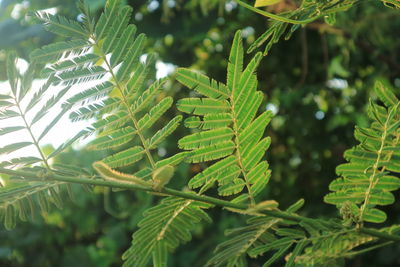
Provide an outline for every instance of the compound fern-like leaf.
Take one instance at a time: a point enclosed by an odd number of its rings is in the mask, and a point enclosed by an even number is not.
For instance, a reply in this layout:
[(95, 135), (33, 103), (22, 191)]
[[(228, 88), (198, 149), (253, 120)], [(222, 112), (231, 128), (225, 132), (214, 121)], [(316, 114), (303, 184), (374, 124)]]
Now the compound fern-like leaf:
[(124, 253), (123, 258), (125, 261), (124, 266), (130, 266), (141, 267), (146, 265), (152, 255), (159, 253), (160, 246), (165, 246), (164, 250), (171, 251), (175, 249), (180, 243), (185, 243), (191, 240), (191, 232), (196, 224), (202, 221), (211, 222), (210, 217), (202, 210), (211, 206), (198, 202), (172, 197), (168, 197), (158, 205), (146, 211), (143, 218), (139, 223), (139, 230), (133, 234), (132, 246)]
[[(253, 203), (255, 196), (259, 194), (268, 182), (270, 174), (267, 164), (257, 165), (262, 159), (270, 143), (270, 138), (263, 138), (265, 129), (272, 117), (272, 112), (265, 112), (258, 116), (256, 116), (263, 99), (263, 94), (257, 91), (257, 78), (255, 72), (261, 59), (261, 54), (257, 54), (243, 70), (243, 51), (241, 33), (239, 30), (235, 35), (228, 63), (227, 85), (215, 81), (205, 76), (186, 69), (177, 69), (177, 81), (205, 96), (201, 98), (185, 98), (178, 101), (177, 106), (180, 111), (193, 115), (185, 120), (185, 126), (199, 131), (182, 138), (178, 144), (182, 149), (191, 151), (191, 155), (186, 159), (190, 162), (205, 162), (215, 160), (220, 160), (198, 174), (189, 183), (190, 188), (197, 188), (217, 182), (220, 186), (218, 191), (220, 195), (227, 196), (240, 193), (245, 187), (248, 192), (247, 196)], [(247, 200), (241, 197), (239, 201)], [(255, 172), (258, 176), (254, 177)]]
[(399, 155), (400, 139), (400, 102), (389, 88), (385, 88), (382, 84), (377, 83), (375, 87), (376, 94), (385, 106), (382, 106), (371, 102), (368, 110), (368, 114), (373, 123), (368, 127), (357, 127), (355, 131), (355, 136), (360, 144), (346, 151), (344, 157), (350, 162), (338, 166), (336, 170), (341, 177), (331, 182), (330, 186), (330, 190), (334, 192), (325, 196), (326, 202), (337, 206), (342, 209), (350, 206), (353, 216), (347, 216), (346, 219), (350, 218), (356, 223), (361, 223), (364, 221), (378, 223), (382, 222), (386, 220), (386, 214), (374, 206), (391, 205), (394, 201), (394, 195), (390, 192), (399, 189), (400, 185), (400, 179), (396, 176), (400, 172)]

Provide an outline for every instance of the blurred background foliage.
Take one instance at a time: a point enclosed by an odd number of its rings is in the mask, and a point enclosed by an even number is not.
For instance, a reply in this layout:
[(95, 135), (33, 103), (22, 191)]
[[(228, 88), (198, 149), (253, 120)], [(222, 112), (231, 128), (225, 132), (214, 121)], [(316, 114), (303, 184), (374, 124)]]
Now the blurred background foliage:
[[(365, 125), (367, 121), (365, 109), (374, 81), (380, 80), (393, 86), (395, 92), (400, 93), (400, 20), (399, 11), (385, 7), (379, 0), (361, 1), (346, 12), (337, 14), (336, 21), (332, 26), (319, 19), (295, 32), (291, 39), (277, 43), (262, 62), (258, 72), (259, 86), (266, 96), (263, 108), (272, 110), (276, 114), (268, 131), (273, 141), (267, 157), (273, 170), (270, 184), (262, 198), (279, 200), (282, 209), (302, 197), (307, 201), (302, 215), (328, 217), (337, 216), (335, 208), (322, 202), (322, 198), (328, 191), (328, 184), (335, 176), (335, 167), (342, 162), (344, 150), (355, 143), (353, 136), (354, 124)], [(10, 231), (0, 228), (0, 266), (121, 266), (120, 254), (130, 245), (132, 233), (144, 210), (158, 202), (160, 198), (139, 192), (115, 192), (102, 188), (90, 188), (91, 194), (77, 185), (75, 189), (75, 203), (66, 203), (62, 210), (53, 209), (41, 219), (38, 215), (33, 222), (19, 224), (15, 230)], [(203, 71), (218, 80), (225, 81), (227, 60), (231, 42), (236, 29), (242, 29), (247, 48), (270, 24), (265, 18), (237, 6), (236, 2), (225, 0), (132, 0), (126, 2), (134, 8), (134, 22), (149, 38), (148, 52), (156, 52), (158, 56), (156, 67), (158, 75), (177, 66), (189, 67)], [(43, 30), (42, 25), (36, 25), (26, 16), (30, 11), (48, 9), (72, 18), (80, 19), (75, 1), (49, 0), (0, 0), (0, 80), (5, 80), (5, 50), (12, 48), (17, 50), (19, 56), (27, 60), (30, 52), (38, 47), (61, 39)], [(224, 238), (223, 230), (243, 224), (243, 218), (219, 209), (213, 209), (210, 213), (214, 220), (214, 225), (199, 225), (192, 242), (179, 248), (170, 260), (170, 266), (203, 266), (213, 248)], [(345, 266), (400, 266), (400, 245), (395, 245), (349, 260)], [(84, 150), (76, 150), (65, 154), (57, 160), (87, 167), (100, 156), (96, 153)], [(202, 166), (194, 165), (182, 165), (170, 186), (181, 189), (193, 175), (201, 170)], [(176, 99), (187, 95), (188, 91), (173, 81), (173, 74), (164, 94), (173, 95)], [(165, 143), (159, 150), (160, 156), (173, 152), (176, 148), (176, 138), (184, 135), (185, 127), (180, 127), (174, 138)], [(295, 8), (299, 1), (286, 0), (268, 8), (270, 12), (279, 12)], [(399, 222), (400, 204), (387, 207), (388, 225)], [(104, 0), (86, 0), (92, 11), (97, 15), (104, 6)], [(254, 261), (251, 266), (262, 266), (261, 262)]]

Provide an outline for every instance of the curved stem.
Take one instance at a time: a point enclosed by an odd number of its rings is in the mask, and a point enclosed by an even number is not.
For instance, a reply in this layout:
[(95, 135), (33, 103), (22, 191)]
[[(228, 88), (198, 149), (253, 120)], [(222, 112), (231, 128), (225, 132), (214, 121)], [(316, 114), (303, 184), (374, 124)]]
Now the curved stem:
[[(240, 0), (234, 0), (235, 2), (244, 7), (254, 12), (274, 20), (286, 23), (294, 24), (299, 25), (307, 24), (329, 14), (334, 13), (340, 10), (340, 7), (335, 9), (329, 10), (326, 12), (321, 12), (317, 15), (304, 20), (296, 20), (292, 19), (282, 16), (271, 13), (254, 7)], [(347, 5), (351, 6), (359, 0), (354, 0), (354, 2)], [(334, 7), (334, 6), (339, 4), (341, 2), (339, 2), (334, 4), (330, 7)]]
[[(93, 179), (72, 177), (51, 174), (47, 181), (51, 180), (71, 183), (84, 184), (96, 186), (103, 186), (126, 189), (133, 190), (138, 190), (163, 194), (207, 203), (226, 208), (231, 208), (245, 211), (248, 209), (248, 205), (238, 203), (234, 203), (216, 198), (172, 189), (166, 187), (161, 190), (161, 192), (155, 191), (151, 186), (147, 187), (134, 184), (122, 183), (97, 179)], [(306, 221), (312, 223), (316, 221), (317, 219), (310, 218), (287, 212), (278, 210), (265, 210), (258, 212), (265, 215), (297, 222)], [(364, 227), (356, 230), (359, 232), (382, 239), (390, 241), (400, 242), (400, 235), (394, 235), (374, 229)], [(24, 177), (34, 180), (43, 181), (43, 179), (33, 172), (12, 170), (0, 167), (0, 173)], [(317, 221), (321, 224), (321, 219)], [(343, 226), (343, 231), (347, 228)]]
[(311, 22), (323, 16), (324, 15), (318, 15), (305, 20), (295, 20), (285, 17), (271, 13), (261, 10), (250, 5), (240, 0), (233, 0), (236, 2), (240, 5), (254, 12), (277, 21), (280, 21), (285, 23), (296, 24), (306, 24)]
[(345, 257), (351, 257), (368, 252), (379, 248), (393, 244), (393, 241), (388, 241), (386, 242), (380, 243), (373, 246), (368, 247), (364, 249), (353, 251), (345, 254)]

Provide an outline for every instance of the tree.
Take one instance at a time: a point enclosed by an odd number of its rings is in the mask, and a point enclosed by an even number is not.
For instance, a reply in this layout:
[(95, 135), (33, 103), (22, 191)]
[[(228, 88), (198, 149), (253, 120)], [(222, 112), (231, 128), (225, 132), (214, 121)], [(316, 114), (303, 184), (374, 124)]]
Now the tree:
[[(245, 264), (244, 253), (255, 256), (277, 250), (267, 262), (268, 264), (287, 253), (287, 265), (298, 263), (331, 263), (398, 240), (397, 226), (377, 230), (364, 227), (363, 221), (382, 222), (386, 215), (372, 206), (392, 204), (394, 198), (389, 191), (398, 189), (396, 157), (398, 126), (398, 101), (389, 88), (380, 84), (376, 85), (376, 93), (385, 106), (370, 103), (369, 115), (374, 122), (371, 126), (357, 129), (356, 136), (361, 145), (345, 153), (351, 163), (338, 168), (342, 177), (331, 184), (331, 189), (338, 192), (327, 195), (325, 201), (339, 205), (344, 221), (325, 221), (301, 216), (294, 213), (304, 204), (301, 199), (284, 211), (278, 209), (277, 202), (273, 200), (259, 202), (257, 198), (270, 178), (268, 163), (260, 160), (270, 144), (270, 138), (263, 138), (264, 130), (272, 116), (272, 112), (265, 112), (255, 117), (263, 98), (257, 87), (256, 69), (262, 57), (257, 53), (243, 70), (243, 49), (240, 31), (235, 35), (229, 59), (227, 85), (187, 69), (178, 69), (177, 81), (201, 94), (204, 98), (185, 98), (178, 101), (177, 106), (180, 111), (195, 115), (184, 120), (188, 128), (200, 128), (198, 132), (180, 139), (179, 146), (189, 152), (172, 153), (161, 161), (153, 151), (176, 129), (183, 117), (179, 115), (167, 120), (165, 114), (172, 104), (172, 97), (158, 98), (155, 106), (151, 106), (166, 80), (147, 82), (154, 58), (149, 54), (144, 62), (140, 61), (145, 37), (141, 34), (134, 38), (135, 25), (128, 25), (130, 7), (119, 7), (118, 1), (110, 1), (96, 24), (87, 9), (81, 4), (80, 9), (85, 16), (82, 24), (65, 18), (38, 12), (36, 17), (45, 23), (49, 30), (73, 38), (68, 42), (55, 43), (33, 52), (30, 57), (38, 63), (54, 63), (41, 72), (48, 80), (23, 110), (21, 102), (30, 88), (36, 70), (33, 64), (21, 78), (15, 65), (15, 54), (8, 55), (8, 75), (12, 91), (12, 97), (4, 95), (4, 117), (21, 116), (26, 125), (2, 129), (4, 133), (27, 129), (32, 133), (31, 126), (44, 117), (48, 109), (63, 99), (70, 86), (92, 80), (101, 80), (99, 84), (82, 91), (65, 102), (61, 111), (41, 134), (30, 141), (4, 146), (1, 150), (6, 153), (30, 145), (36, 146), (41, 158), (26, 157), (4, 162), (1, 172), (24, 178), (12, 187), (8, 182), (3, 194), (6, 227), (13, 227), (16, 210), (24, 220), (31, 196), (37, 192), (41, 210), (47, 211), (48, 201), (60, 206), (59, 188), (74, 183), (142, 190), (171, 196), (149, 210), (139, 224), (140, 228), (134, 235), (133, 245), (125, 254), (126, 264), (145, 264), (151, 255), (156, 263), (164, 264), (166, 253), (191, 238), (190, 231), (202, 220), (210, 221), (204, 210), (216, 205), (253, 217), (247, 221), (248, 225), (231, 231), (234, 236), (217, 247), (217, 254), (209, 260), (209, 264)], [(101, 177), (93, 177), (90, 171), (62, 164), (51, 164), (49, 160), (64, 151), (73, 141), (97, 132), (98, 138), (89, 145), (95, 149), (113, 148), (113, 152), (93, 165)], [(40, 148), (39, 143), (62, 116), (73, 109), (71, 119), (98, 118), (92, 127), (83, 131), (48, 155)], [(183, 159), (203, 168), (203, 162), (219, 160), (193, 177), (188, 184), (192, 189), (200, 188), (197, 193), (173, 190), (165, 186), (173, 176)], [(65, 86), (34, 115), (31, 122), (27, 122), (26, 113), (37, 104), (42, 95), (53, 85)], [(26, 170), (11, 170), (4, 167), (22, 164), (27, 166), (41, 161), (43, 167), (35, 166)], [(217, 193), (223, 197), (240, 193), (238, 197), (225, 200), (204, 195), (209, 189), (213, 197)], [(136, 167), (121, 172), (114, 169), (132, 165)], [(215, 182), (218, 182), (218, 192), (212, 191)], [(162, 126), (152, 132), (152, 125)], [(145, 158), (148, 164), (139, 163)], [(380, 240), (389, 240), (381, 245)], [(380, 142), (375, 139), (384, 136)], [(74, 55), (72, 59), (65, 55)], [(163, 122), (155, 125), (162, 118)]]

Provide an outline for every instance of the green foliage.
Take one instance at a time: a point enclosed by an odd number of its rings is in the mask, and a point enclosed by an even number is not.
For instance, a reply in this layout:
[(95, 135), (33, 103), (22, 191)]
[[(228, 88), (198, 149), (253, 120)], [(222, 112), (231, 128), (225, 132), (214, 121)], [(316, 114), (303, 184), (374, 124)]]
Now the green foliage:
[[(11, 52), (7, 58), (7, 73), (11, 90), (8, 94), (1, 95), (1, 119), (5, 120), (16, 117), (21, 120), (13, 120), (14, 125), (0, 129), (0, 135), (18, 134), (23, 131), (29, 134), (31, 140), (8, 144), (0, 148), (0, 155), (11, 154), (8, 160), (1, 162), (0, 167), (5, 168), (22, 168), (38, 174), (39, 180), (29, 180), (22, 177), (11, 177), (6, 180), (6, 186), (0, 188), (0, 210), (4, 219), (4, 224), (8, 230), (14, 227), (17, 217), (25, 221), (37, 214), (39, 209), (43, 214), (48, 212), (52, 204), (61, 209), (63, 205), (63, 201), (60, 195), (62, 190), (66, 189), (70, 193), (70, 185), (62, 182), (52, 181), (46, 181), (50, 174), (61, 172), (65, 175), (78, 175), (87, 176), (87, 173), (83, 170), (64, 165), (50, 167), (49, 159), (64, 151), (71, 141), (65, 143), (48, 155), (40, 148), (40, 142), (56, 125), (66, 112), (67, 106), (54, 116), (46, 116), (53, 107), (61, 102), (69, 87), (61, 88), (49, 98), (50, 90), (55, 90), (51, 85), (50, 79), (45, 82), (40, 89), (35, 92), (32, 85), (36, 65), (31, 64), (25, 73), (21, 74), (17, 67), (17, 58), (15, 53)], [(36, 146), (36, 153), (22, 157), (16, 157), (11, 153), (30, 146)], [(32, 126), (42, 120), (47, 119), (49, 123), (39, 135), (34, 134)], [(47, 95), (47, 101), (41, 100)], [(83, 133), (79, 133), (73, 140)], [(32, 97), (28, 103), (28, 97)], [(32, 167), (34, 165), (41, 165)]]
[(337, 205), (343, 212), (343, 218), (360, 224), (364, 221), (378, 223), (384, 222), (387, 216), (384, 212), (376, 208), (377, 205), (381, 206), (393, 204), (395, 200), (391, 192), (400, 188), (400, 180), (397, 176), (400, 171), (398, 162), (400, 143), (400, 111), (399, 113), (400, 102), (389, 88), (378, 82), (375, 86), (375, 92), (379, 99), (384, 105), (380, 105), (371, 101), (368, 108), (368, 116), (372, 121), (369, 127), (356, 127), (355, 133), (355, 137), (360, 143), (360, 144), (346, 151), (344, 155), (348, 163), (339, 165), (336, 170), (341, 177), (333, 181), (329, 186), (330, 190), (335, 192), (325, 196), (325, 202)]
[[(361, 144), (345, 152), (345, 158), (350, 162), (338, 166), (337, 172), (341, 177), (333, 181), (325, 201), (339, 207), (343, 220), (314, 219), (297, 214), (305, 201), (301, 199), (285, 210), (280, 210), (276, 200), (262, 200), (267, 194), (271, 197), (271, 189), (264, 190), (271, 178), (269, 163), (264, 159), (266, 151), (271, 146), (271, 137), (265, 137), (267, 125), (276, 123), (273, 113), (260, 108), (264, 101), (263, 92), (257, 91), (259, 80), (256, 73), (262, 59), (262, 53), (256, 53), (248, 64), (244, 64), (244, 49), (241, 30), (236, 32), (228, 59), (226, 84), (187, 68), (179, 68), (176, 72), (176, 80), (193, 91), (189, 97), (180, 99), (176, 104), (178, 110), (191, 115), (183, 123), (192, 132), (178, 140), (178, 146), (185, 152), (175, 153), (162, 160), (162, 153), (156, 151), (165, 140), (177, 130), (184, 116), (180, 115), (168, 119), (174, 100), (162, 89), (171, 85), (166, 78), (156, 81), (151, 76), (156, 56), (147, 50), (145, 34), (137, 34), (137, 26), (130, 24), (132, 7), (122, 5), (122, 0), (108, 0), (104, 11), (97, 19), (81, 1), (77, 6), (83, 16), (77, 21), (39, 11), (34, 15), (50, 31), (67, 38), (67, 42), (57, 42), (34, 51), (29, 55), (33, 62), (25, 73), (21, 75), (16, 66), (16, 55), (11, 52), (7, 58), (7, 71), (11, 92), (0, 95), (0, 119), (21, 117), (23, 124), (0, 128), (0, 136), (26, 130), (31, 134), (31, 140), (7, 144), (0, 148), (0, 154), (6, 154), (34, 145), (39, 155), (11, 159), (0, 164), (0, 173), (6, 174), (6, 182), (0, 189), (0, 211), (7, 229), (14, 227), (16, 216), (24, 221), (38, 210), (45, 215), (52, 203), (60, 209), (63, 203), (61, 191), (65, 188), (72, 199), (70, 184), (75, 183), (99, 186), (94, 189), (101, 192), (103, 186), (119, 189), (141, 190), (165, 197), (160, 203), (144, 212), (132, 237), (132, 244), (123, 255), (124, 266), (146, 266), (151, 259), (154, 266), (165, 266), (169, 263), (168, 254), (175, 252), (181, 244), (188, 242), (202, 229), (204, 222), (211, 223), (212, 211), (204, 211), (218, 205), (243, 217), (251, 216), (244, 226), (225, 231), (226, 239), (217, 246), (206, 266), (247, 266), (250, 257), (267, 266), (285, 260), (285, 266), (306, 265), (339, 266), (344, 259), (400, 241), (398, 225), (377, 229), (366, 228), (362, 222), (385, 222), (386, 214), (375, 207), (392, 204), (395, 199), (391, 192), (400, 188), (399, 167), (400, 102), (388, 87), (378, 84), (375, 90), (380, 102), (370, 102), (368, 115), (372, 121), (370, 127), (357, 127), (354, 135)], [(293, 24), (285, 38), (289, 38), (298, 27), (323, 17), (330, 23), (334, 22), (336, 12), (346, 10), (358, 1), (302, 1), (299, 9), (277, 15), (259, 10), (237, 0), (243, 6), (274, 20), (269, 29), (249, 47), (249, 53), (268, 41), (264, 54), (284, 35), (289, 24)], [(44, 151), (39, 144), (68, 112), (72, 121), (95, 119), (92, 125), (50, 153)], [(102, 152), (91, 166), (101, 176), (95, 176), (80, 167), (57, 163), (71, 143), (90, 135), (97, 135), (85, 148)], [(31, 127), (50, 114), (50, 110), (61, 103), (62, 108), (37, 137)], [(189, 189), (176, 190), (168, 187), (185, 186), (187, 181), (177, 181), (176, 177), (182, 172), (183, 161), (190, 163), (194, 175), (188, 182)], [(105, 210), (117, 217), (124, 217), (129, 213), (128, 208), (119, 214), (112, 209), (108, 187), (105, 191)], [(32, 80), (39, 75), (47, 80), (39, 90), (31, 92)], [(79, 87), (80, 91), (65, 101), (65, 96), (73, 85)], [(47, 94), (54, 88), (58, 90), (40, 106)], [(399, 7), (396, 1), (382, 1), (392, 7)], [(259, 1), (258, 5), (269, 5), (278, 1)], [(214, 231), (219, 226), (214, 224), (209, 227)], [(242, 222), (235, 219), (235, 227)], [(217, 193), (212, 191), (216, 183)]]
[(335, 16), (337, 12), (344, 11), (352, 7), (359, 0), (346, 0), (324, 1), (307, 0), (301, 1), (301, 5), (295, 10), (284, 12), (278, 15), (273, 14), (253, 7), (239, 0), (237, 0), (238, 3), (256, 13), (258, 13), (273, 20), (269, 28), (248, 48), (248, 54), (266, 43), (266, 46), (264, 51), (264, 55), (267, 55), (272, 46), (282, 39), (288, 40), (296, 30), (300, 28), (300, 26), (314, 21), (320, 18), (325, 18), (326, 20), (331, 22), (335, 20)]
[[(56, 77), (53, 82), (71, 85), (84, 83), (92, 80), (99, 81), (107, 74), (108, 80), (82, 91), (68, 99), (67, 105), (76, 107), (71, 114), (71, 119), (78, 120), (99, 117), (106, 117), (94, 123), (92, 128), (86, 129), (86, 135), (97, 133), (98, 138), (89, 145), (92, 149), (101, 150), (123, 148), (119, 151), (105, 158), (104, 162), (113, 168), (122, 167), (134, 164), (145, 156), (149, 162), (151, 168), (154, 169), (156, 163), (150, 152), (176, 129), (182, 116), (175, 117), (163, 128), (154, 135), (147, 136), (146, 130), (152, 127), (171, 106), (173, 102), (171, 96), (163, 99), (149, 110), (149, 107), (153, 105), (155, 96), (161, 92), (166, 80), (156, 81), (148, 86), (149, 73), (154, 59), (153, 55), (148, 55), (145, 63), (140, 60), (143, 50), (146, 37), (143, 33), (135, 37), (136, 26), (128, 23), (132, 9), (127, 6), (122, 6), (121, 1), (109, 1), (104, 11), (96, 24), (88, 10), (83, 5), (79, 6), (85, 17), (83, 23), (73, 22), (58, 16), (53, 16), (38, 12), (35, 16), (47, 25), (48, 29), (57, 33), (59, 26), (69, 31), (60, 32), (71, 38), (70, 43), (87, 44), (78, 51), (76, 47), (60, 44), (54, 44), (43, 49), (37, 50), (32, 53), (32, 58), (40, 57), (44, 61), (55, 61), (53, 54), (57, 53), (56, 62), (51, 65), (43, 71), (43, 75), (52, 75)], [(125, 148), (128, 144), (138, 141), (138, 145), (133, 147)], [(85, 34), (77, 34), (78, 29)]]
[[(123, 257), (125, 260), (124, 266), (145, 266), (152, 254), (155, 266), (158, 261), (166, 261), (165, 257), (168, 251), (174, 250), (180, 243), (184, 243), (190, 241), (192, 237), (190, 231), (201, 221), (211, 222), (211, 218), (202, 210), (211, 206), (203, 203), (172, 197), (167, 197), (158, 205), (151, 208), (144, 213), (144, 217), (139, 223), (139, 230), (133, 234), (132, 246), (124, 253)], [(164, 259), (160, 260), (160, 253)]]
[[(333, 0), (329, 1), (307, 0), (303, 0), (298, 8), (288, 11), (283, 12), (278, 15), (261, 10), (256, 7), (260, 7), (275, 4), (279, 1), (256, 1), (255, 7), (252, 6), (240, 0), (234, 0), (240, 5), (254, 12), (262, 15), (273, 20), (267, 30), (252, 43), (247, 52), (250, 53), (265, 44), (264, 55), (267, 55), (273, 45), (279, 42), (282, 38), (286, 40), (290, 39), (294, 32), (302, 26), (322, 18), (329, 24), (334, 24), (336, 20), (336, 14), (339, 12), (345, 11), (358, 3), (358, 0)], [(379, 0), (389, 7), (400, 8), (398, 1), (392, 0), (388, 1), (384, 0)]]
[[(192, 162), (207, 162), (213, 160), (220, 160), (198, 174), (190, 180), (189, 185), (192, 189), (202, 187), (201, 192), (217, 181), (219, 185), (218, 193), (222, 196), (227, 196), (240, 193), (246, 187), (248, 197), (254, 204), (254, 199), (262, 190), (268, 182), (270, 175), (267, 161), (261, 161), (270, 143), (270, 138), (263, 138), (265, 129), (272, 116), (272, 112), (265, 112), (257, 117), (256, 115), (261, 103), (263, 96), (257, 89), (256, 69), (261, 59), (261, 55), (257, 54), (243, 70), (243, 49), (241, 32), (237, 31), (233, 42), (229, 60), (227, 76), (227, 85), (218, 82), (188, 69), (177, 69), (177, 80), (184, 85), (194, 90), (206, 97), (200, 98), (185, 98), (178, 101), (177, 106), (179, 110), (186, 113), (200, 116), (189, 117), (185, 122), (187, 128), (200, 128), (198, 131), (179, 140), (178, 144), (180, 148), (191, 151), (187, 161)], [(242, 194), (237, 201), (246, 201), (246, 196)], [(222, 122), (214, 123), (221, 118)]]

